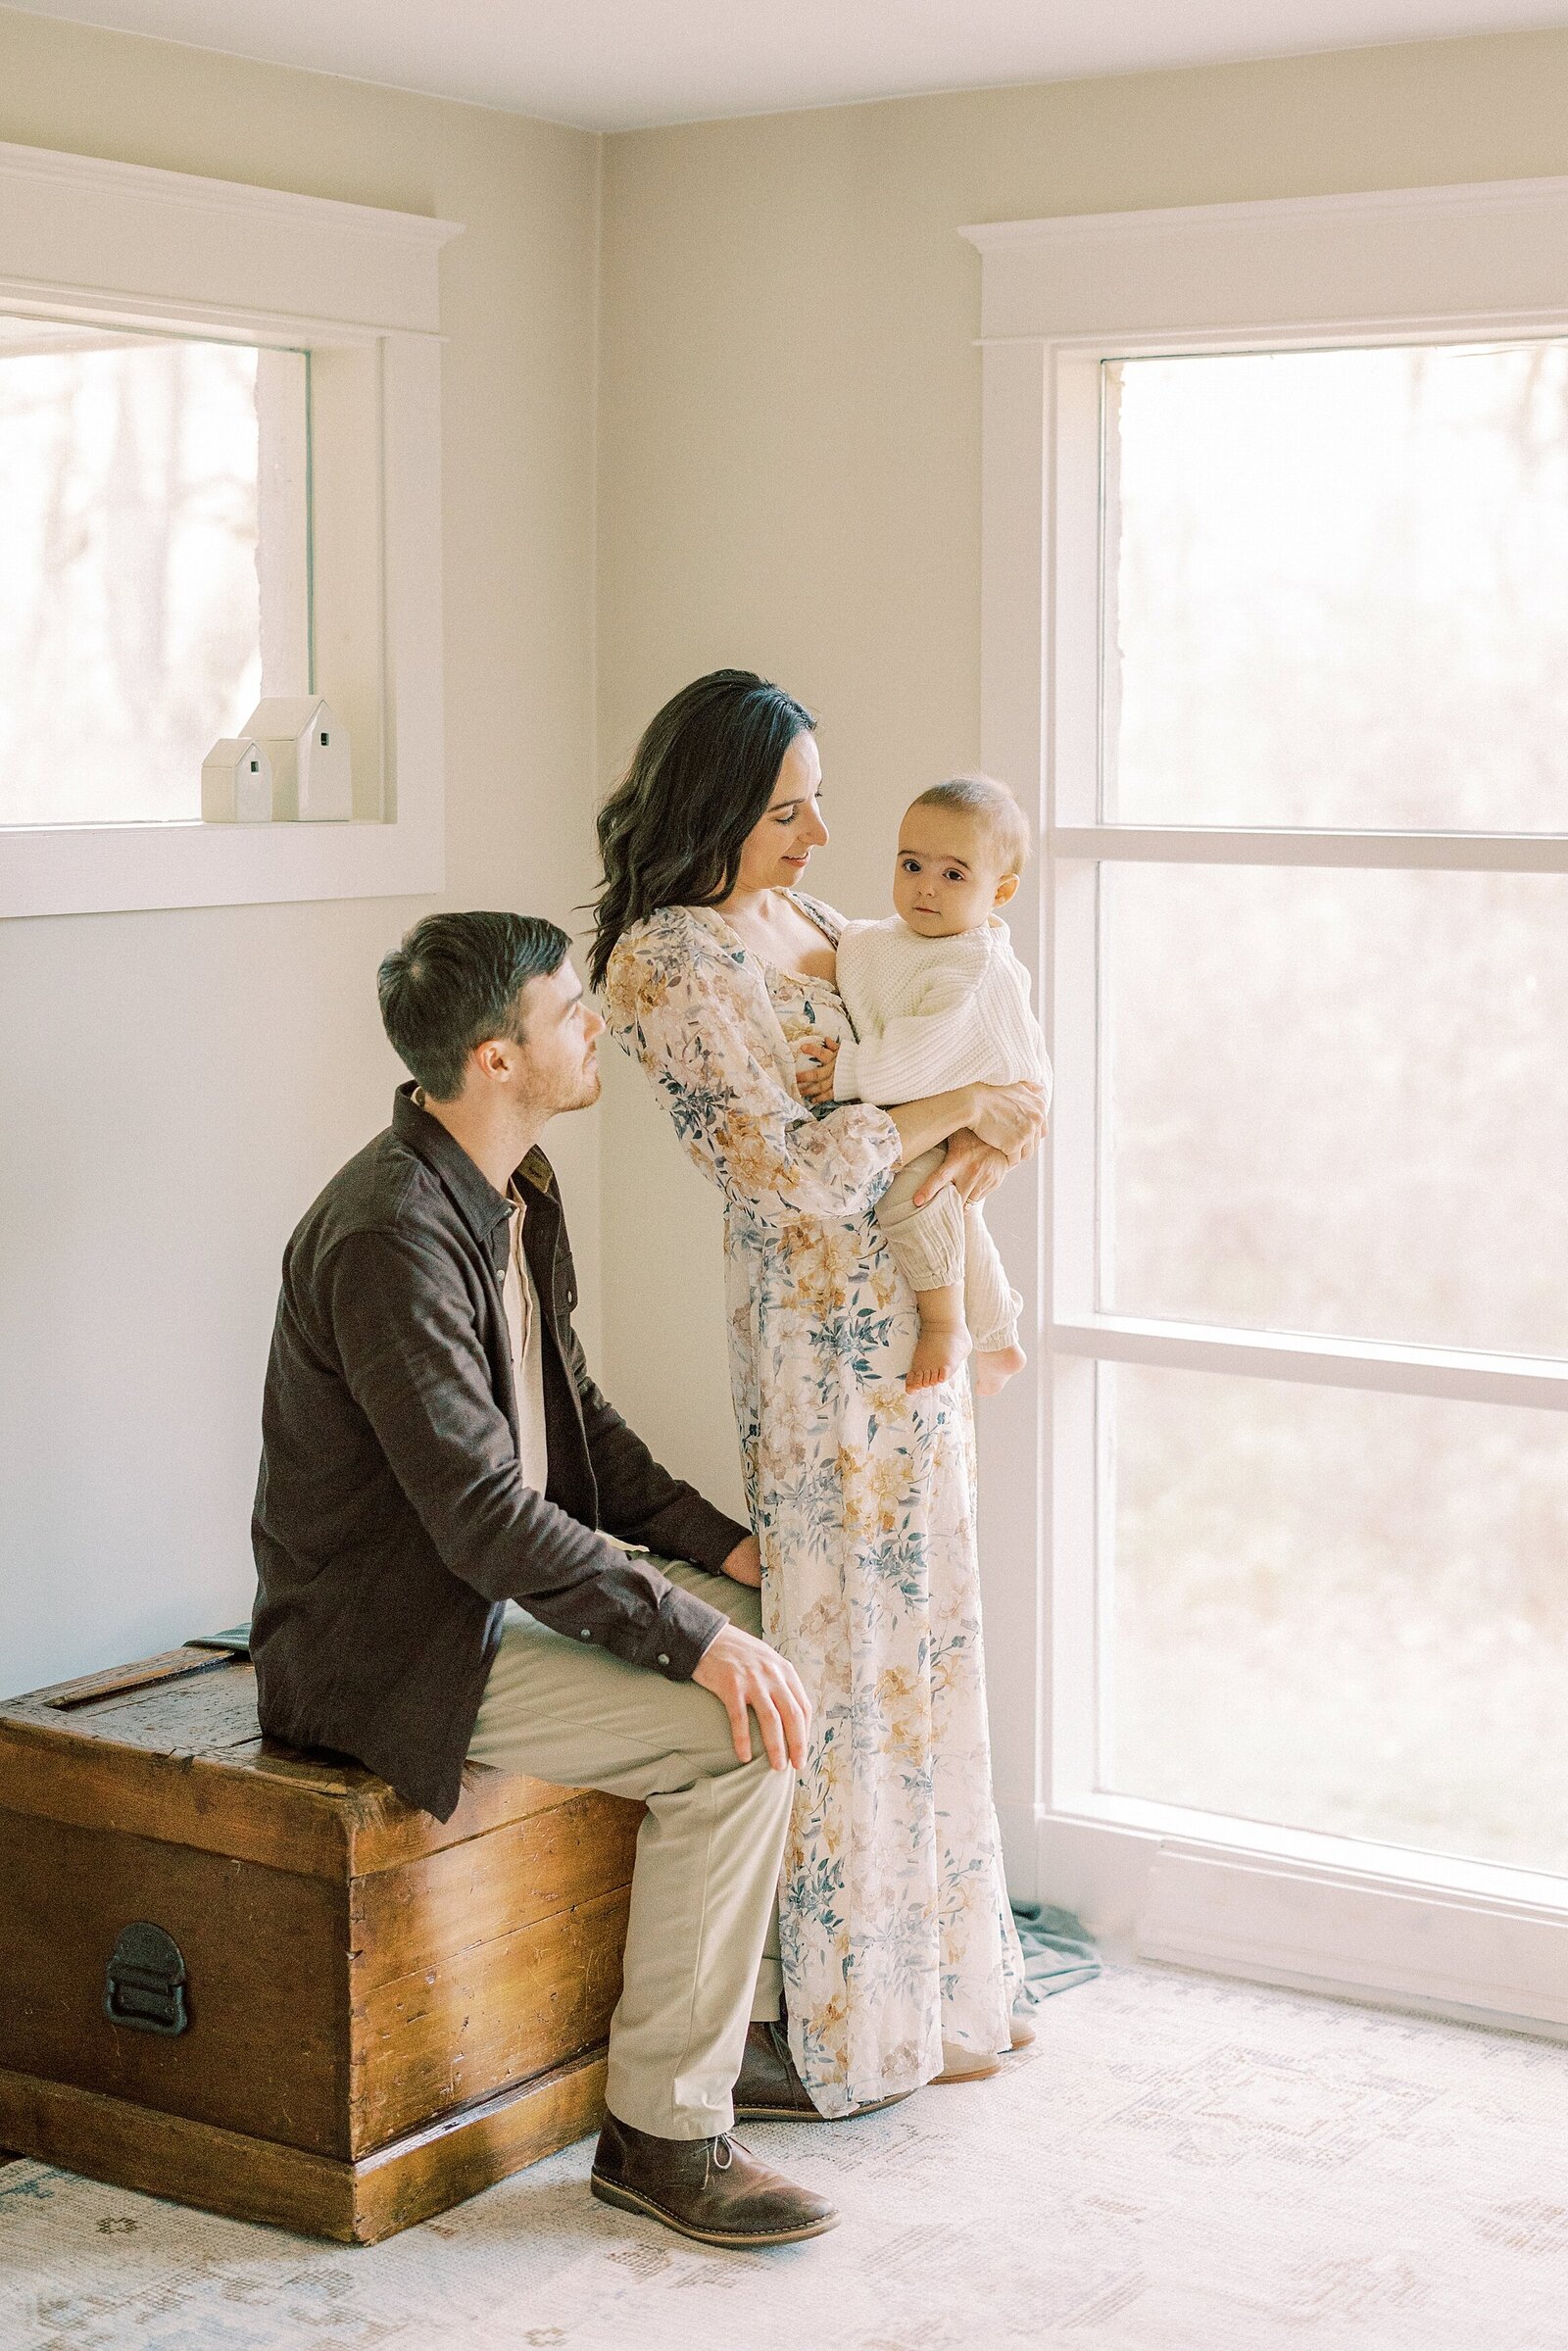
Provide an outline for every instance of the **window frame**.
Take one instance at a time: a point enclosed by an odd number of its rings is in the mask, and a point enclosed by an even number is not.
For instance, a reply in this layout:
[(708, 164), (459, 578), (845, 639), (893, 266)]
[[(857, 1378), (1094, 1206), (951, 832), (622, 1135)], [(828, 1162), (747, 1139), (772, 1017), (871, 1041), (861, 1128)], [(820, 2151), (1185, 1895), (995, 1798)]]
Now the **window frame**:
[(962, 231), (982, 256), (982, 762), (1036, 800), (1042, 853), (1015, 904), (1015, 938), (1033, 970), (1057, 1078), (1053, 1130), (1030, 1184), (1016, 1179), (994, 1201), (993, 1226), (1039, 1318), (1030, 1368), (980, 1414), (981, 1540), (999, 1807), (1013, 1885), (1075, 1907), (1151, 1957), (1568, 2033), (1568, 1880), (1254, 1823), (1108, 1792), (1099, 1787), (1099, 1686), (1108, 1628), (1097, 1364), (1120, 1361), (1568, 1409), (1568, 1362), (1127, 1317), (1099, 1312), (1099, 871), (1111, 860), (1568, 873), (1568, 836), (1129, 826), (1101, 819), (1101, 362), (1144, 355), (1494, 339), (1568, 333), (1556, 253), (1568, 228), (1568, 179), (992, 224)]
[(328, 824), (122, 823), (0, 828), (0, 917), (433, 893), (444, 885), (439, 255), (461, 223), (0, 143), (0, 307), (14, 313), (109, 328), (171, 329), (310, 355), (312, 501), (317, 524), (315, 687), (331, 701), (355, 739), (355, 818)]

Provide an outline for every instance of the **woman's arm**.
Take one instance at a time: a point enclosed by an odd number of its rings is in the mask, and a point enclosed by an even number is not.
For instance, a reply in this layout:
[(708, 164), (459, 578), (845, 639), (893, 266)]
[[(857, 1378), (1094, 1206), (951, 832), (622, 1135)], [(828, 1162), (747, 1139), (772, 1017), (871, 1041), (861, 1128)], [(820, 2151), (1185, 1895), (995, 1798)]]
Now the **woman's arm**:
[[(969, 1148), (961, 1177), (956, 1168), (940, 1181), (933, 1178), (923, 1198), (942, 1188), (942, 1181), (955, 1182), (965, 1199), (985, 1196), (1010, 1167), (1033, 1152), (1049, 1107), (1050, 1088), (1025, 1081), (1015, 1102), (1012, 1089), (970, 1084), (909, 1102), (887, 1104), (905, 1144), (901, 1165), (944, 1140), (966, 1134)], [(838, 1046), (830, 1040), (808, 1039), (796, 1047), (797, 1082), (805, 1100), (815, 1104), (832, 1099)], [(973, 1131), (976, 1119), (992, 1128), (989, 1143)], [(997, 1172), (982, 1172), (986, 1159), (1000, 1160)], [(957, 1126), (945, 1123), (961, 1110)]]
[(611, 1028), (659, 1087), (684, 1148), (732, 1202), (762, 1222), (777, 1223), (798, 1215), (841, 1219), (864, 1213), (879, 1199), (904, 1155), (904, 1138), (887, 1111), (868, 1104), (849, 1104), (819, 1119), (807, 1108), (794, 1086), (787, 1049), (756, 966), (723, 948), (682, 909), (670, 909), (623, 939), (612, 957), (604, 995)]
[(1002, 1152), (1012, 1166), (1033, 1153), (1044, 1129), (1048, 1105), (1047, 1090), (1031, 1081), (1005, 1086), (970, 1085), (889, 1108), (888, 1114), (897, 1125), (904, 1148), (900, 1164), (905, 1164), (963, 1129), (971, 1129), (981, 1142)]
[(887, 1113), (898, 1129), (902, 1146), (900, 1164), (904, 1165), (943, 1142), (961, 1128), (973, 1126), (983, 1089), (972, 1084), (888, 1107)]

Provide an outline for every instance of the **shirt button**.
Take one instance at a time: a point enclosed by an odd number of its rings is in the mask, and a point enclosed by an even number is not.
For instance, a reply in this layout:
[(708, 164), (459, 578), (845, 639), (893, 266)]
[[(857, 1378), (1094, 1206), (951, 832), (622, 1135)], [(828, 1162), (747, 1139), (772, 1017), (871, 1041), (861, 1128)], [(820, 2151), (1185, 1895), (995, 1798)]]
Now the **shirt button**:
[(592, 1637), (591, 1630), (587, 1628), (581, 1630), (579, 1638), (584, 1641), (591, 1641)]
[(669, 1666), (670, 1660), (667, 1654), (661, 1652), (657, 1660), (659, 1666), (666, 1668)]

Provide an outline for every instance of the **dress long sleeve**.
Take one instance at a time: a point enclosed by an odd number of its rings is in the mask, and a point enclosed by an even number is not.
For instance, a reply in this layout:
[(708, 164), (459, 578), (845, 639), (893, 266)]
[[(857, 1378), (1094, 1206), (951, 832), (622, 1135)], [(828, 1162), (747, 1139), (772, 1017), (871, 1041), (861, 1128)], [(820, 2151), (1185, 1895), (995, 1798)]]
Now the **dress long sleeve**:
[(610, 1027), (658, 1086), (683, 1146), (733, 1205), (772, 1227), (801, 1216), (841, 1220), (866, 1213), (885, 1191), (903, 1152), (900, 1134), (886, 1111), (869, 1104), (852, 1104), (819, 1118), (804, 1103), (794, 1084), (792, 1063), (760, 973), (742, 949), (730, 946), (690, 908), (667, 908), (626, 933), (612, 956), (605, 993)]

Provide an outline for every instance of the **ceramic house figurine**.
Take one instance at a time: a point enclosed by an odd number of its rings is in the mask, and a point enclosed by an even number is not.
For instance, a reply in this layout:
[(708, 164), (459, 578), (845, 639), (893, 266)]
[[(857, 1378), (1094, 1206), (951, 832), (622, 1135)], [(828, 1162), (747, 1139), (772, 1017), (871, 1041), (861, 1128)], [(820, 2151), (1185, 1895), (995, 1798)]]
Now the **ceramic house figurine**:
[(247, 722), (247, 731), (267, 752), (272, 770), (272, 814), (276, 820), (322, 821), (351, 819), (353, 812), (350, 748), (347, 733), (323, 697), (264, 697)]
[(201, 811), (203, 823), (255, 823), (270, 821), (273, 814), (273, 774), (268, 751), (250, 735), (219, 740), (202, 765)]

